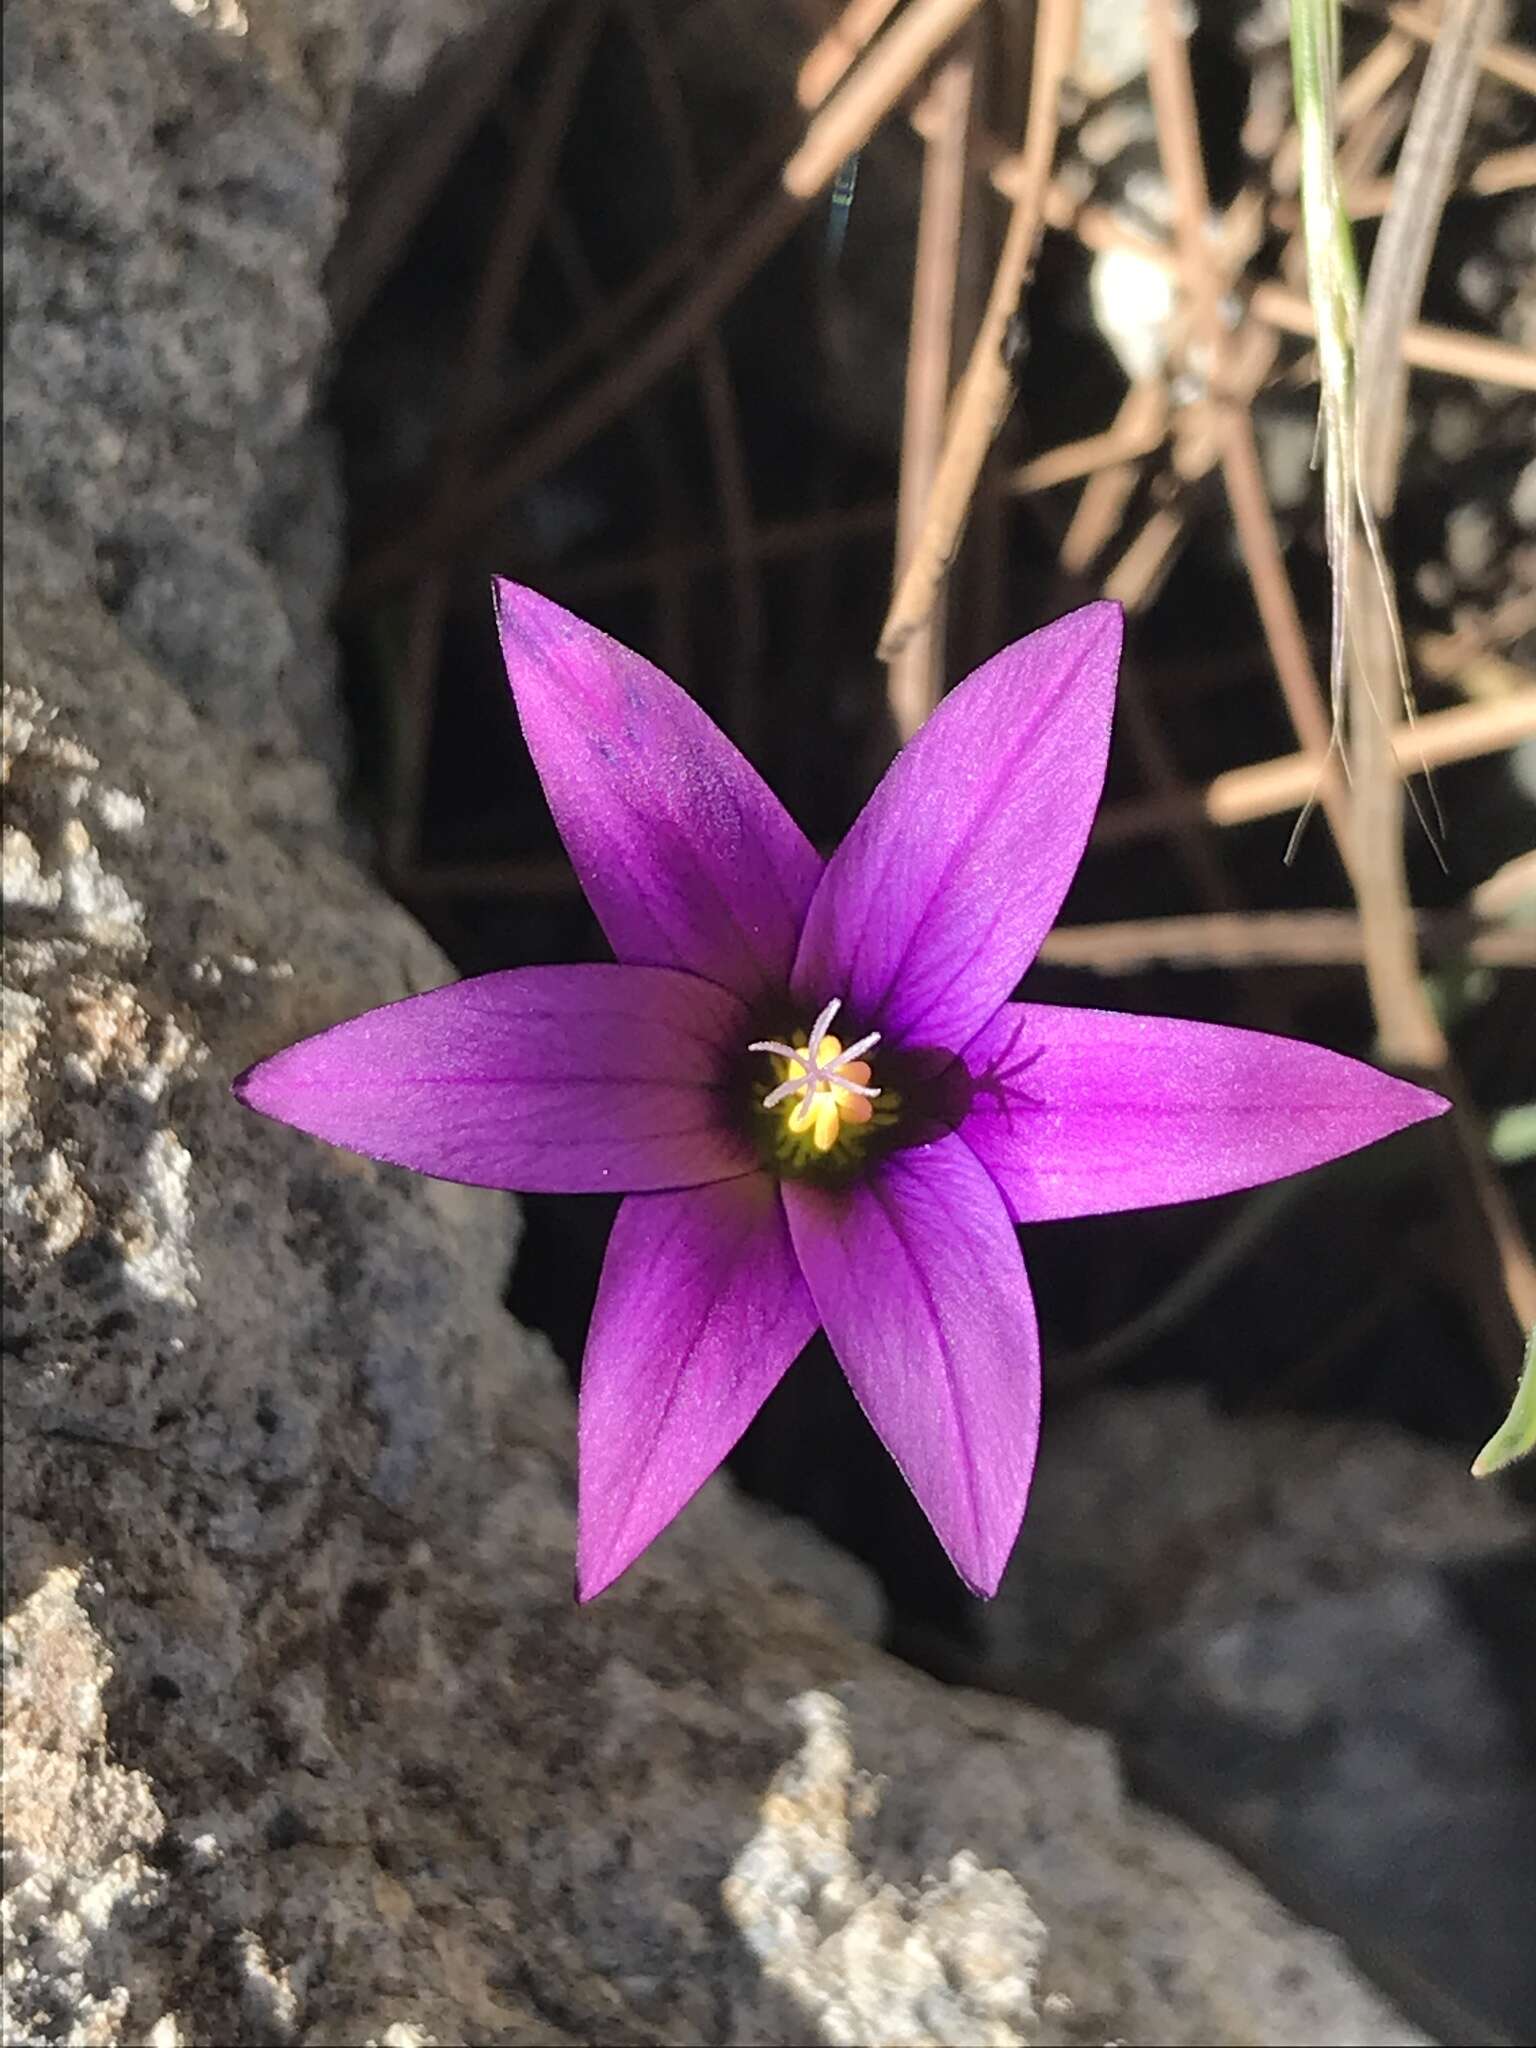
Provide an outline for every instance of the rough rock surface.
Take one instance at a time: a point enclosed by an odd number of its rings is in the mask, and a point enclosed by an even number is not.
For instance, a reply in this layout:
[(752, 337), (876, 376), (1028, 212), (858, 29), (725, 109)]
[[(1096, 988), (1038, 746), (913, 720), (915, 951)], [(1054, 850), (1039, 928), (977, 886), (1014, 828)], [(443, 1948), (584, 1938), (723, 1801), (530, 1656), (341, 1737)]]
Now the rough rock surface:
[(1274, 1873), (1326, 1920), (1368, 1941), (1380, 1966), (1403, 1965), (1441, 1986), (1478, 2023), (1522, 2038), (1536, 2012), (1536, 1962), (1526, 1936), (1531, 1912), (1530, 1843), (1536, 1828), (1536, 1763), (1509, 1675), (1499, 1670), (1477, 1623), (1478, 1600), (1508, 1602), (1529, 1582), (1536, 1528), (1513, 1500), (1469, 1481), (1464, 1461), (1386, 1427), (1276, 1417), (1224, 1420), (1193, 1390), (1103, 1396), (1059, 1419), (1032, 1498), (1027, 1539), (986, 1617), (992, 1679), (1052, 1698), (1114, 1730), (1165, 1797)]
[(337, 854), (326, 769), (339, 756), (318, 624), (335, 530), (321, 513), (305, 546), (291, 511), (332, 488), (309, 418), (324, 332), (317, 276), (335, 220), (339, 122), (357, 57), (345, 9), (163, 0), (128, 9), (15, 0), (7, 24), (11, 183), (4, 1024), (7, 1700), (5, 2039), (24, 2044), (680, 2043), (732, 2040), (1409, 2042), (1418, 2038), (1321, 1937), (1296, 1925), (1223, 1856), (1124, 1800), (1105, 1741), (1004, 1702), (947, 1693), (868, 1648), (869, 1592), (858, 1571), (714, 1490), (593, 1610), (572, 1607), (572, 1414), (556, 1362), (500, 1309), (511, 1205), (345, 1157), (240, 1112), (226, 1082), (250, 1058), (338, 1016), (441, 979), (445, 966), (412, 924)]
[(329, 339), (321, 272), (341, 218), (346, 122), (355, 105), (377, 126), (391, 102), (416, 88), (442, 43), (488, 17), (487, 0), (156, 0), (126, 9), (106, 0), (12, 0), (5, 11), (7, 360), (4, 501), (12, 561), (57, 594), (96, 592), (130, 637), (196, 705), (251, 742), (256, 795), (273, 814), (312, 827), (326, 818), (344, 753), (331, 647), (322, 627), (339, 560), (340, 514), (328, 438), (311, 421), (312, 399)]

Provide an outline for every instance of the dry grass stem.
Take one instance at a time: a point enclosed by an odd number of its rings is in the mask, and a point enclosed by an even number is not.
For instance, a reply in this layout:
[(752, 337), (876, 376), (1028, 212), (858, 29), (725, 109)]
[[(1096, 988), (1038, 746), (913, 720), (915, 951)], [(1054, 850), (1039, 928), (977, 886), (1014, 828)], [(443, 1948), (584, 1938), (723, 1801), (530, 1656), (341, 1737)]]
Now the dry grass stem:
[[(1314, 767), (1318, 792), (1348, 867), (1350, 835), (1341, 782), (1331, 764), (1331, 728), (1267, 498), (1249, 410), (1245, 404), (1224, 405), (1220, 426), (1220, 461), (1237, 534), (1286, 705), (1299, 741)], [(1160, 151), (1173, 203), (1178, 280), (1190, 299), (1194, 331), (1204, 352), (1207, 378), (1222, 391), (1228, 337), (1211, 246), (1209, 200), (1186, 44), (1171, 0), (1147, 0), (1148, 74)]]
[(895, 8), (898, 0), (851, 0), (804, 60), (797, 75), (796, 96), (800, 106), (809, 113), (820, 107), (881, 28)]
[[(1486, 73), (1528, 94), (1536, 95), (1536, 56), (1521, 47), (1495, 41), (1484, 48), (1479, 55), (1480, 68)], [(1389, 7), (1389, 19), (1393, 25), (1422, 43), (1433, 45), (1444, 26), (1439, 7), (1403, 4)]]
[[(1181, 505), (1173, 504), (1154, 509), (1103, 581), (1103, 593), (1134, 613), (1151, 600), (1186, 530), (1186, 515)], [(1086, 545), (1087, 535), (1078, 535), (1079, 546)], [(1066, 550), (1061, 557), (1066, 566)]]
[[(1536, 588), (1518, 591), (1485, 615), (1464, 622), (1449, 634), (1424, 634), (1415, 642), (1415, 652), (1424, 670), (1440, 678), (1461, 680), (1469, 666), (1489, 658), (1496, 650), (1536, 630)], [(1521, 671), (1506, 663), (1507, 682), (1527, 679)]]
[[(1522, 145), (1488, 155), (1474, 166), (1457, 189), (1458, 196), (1488, 197), (1536, 186), (1536, 145)], [(1360, 221), (1381, 217), (1391, 204), (1396, 181), (1389, 175), (1349, 183), (1343, 196), (1350, 219)], [(1299, 226), (1300, 212), (1294, 201), (1279, 201), (1269, 209), (1269, 217), (1274, 225), (1289, 232)]]
[[(493, 229), (477, 291), (443, 442), (433, 506), (440, 515), (455, 503), (470, 476), (474, 430), (493, 387), (498, 350), (552, 190), (560, 149), (606, 7), (598, 0), (572, 11), (553, 59), (546, 86)], [(385, 861), (398, 871), (415, 859), (443, 626), (450, 594), (450, 570), (446, 564), (433, 564), (421, 575), (412, 592), (398, 696), (391, 765), (392, 789)]]
[(981, 4), (981, 0), (913, 0), (891, 28), (847, 75), (837, 90), (812, 118), (802, 142), (782, 168), (783, 189), (795, 199), (807, 202), (831, 182), (846, 159), (864, 146), (876, 128), (930, 62)]
[[(1134, 974), (1159, 965), (1186, 969), (1321, 966), (1360, 967), (1364, 956), (1363, 930), (1357, 914), (1338, 911), (1218, 913), (1055, 928), (1043, 944), (1039, 958), (1053, 966), (1078, 968), (1105, 975)], [(1461, 913), (1418, 913), (1418, 927), (1428, 947), (1472, 964), (1536, 971), (1536, 929), (1474, 923)]]
[(429, 517), (381, 545), (350, 577), (341, 595), (344, 609), (356, 610), (418, 572), (422, 563), (453, 549), (465, 535), (482, 528), (513, 495), (552, 471), (617, 419), (687, 354), (754, 273), (793, 231), (803, 212), (802, 205), (775, 190), (707, 262), (701, 258), (694, 284), (678, 303), (608, 369), (472, 483), (455, 504), (436, 519)]
[[(1400, 30), (1390, 30), (1340, 83), (1335, 100), (1335, 114), (1339, 132), (1346, 132), (1391, 90), (1416, 52), (1413, 40)], [(1273, 193), (1292, 196), (1299, 190), (1302, 146), (1299, 126), (1293, 120), (1271, 157), (1269, 179)]]
[(1478, 196), (1489, 196), (1536, 185), (1536, 144), (1527, 144), (1492, 153), (1483, 158), (1472, 170), (1466, 182), (1466, 190)]
[(1113, 469), (1101, 469), (1086, 482), (1057, 551), (1057, 560), (1068, 575), (1084, 575), (1114, 538), (1142, 474), (1134, 463), (1114, 463)]
[[(1394, 176), (1394, 197), (1374, 249), (1359, 322), (1359, 438), (1365, 493), (1379, 518), (1387, 514), (1395, 497), (1407, 398), (1407, 364), (1403, 341), (1417, 319), (1439, 223), (1452, 186), (1456, 161), (1471, 113), (1480, 53), (1489, 45), (1498, 17), (1497, 0), (1446, 0), (1440, 35), (1432, 47)], [(1528, 366), (1536, 378), (1536, 358)]]
[[(1392, 728), (1388, 772), (1402, 778), (1421, 771), (1509, 750), (1536, 737), (1536, 687), (1535, 683), (1508, 696), (1456, 706), (1420, 717), (1412, 727), (1400, 724)], [(1315, 781), (1316, 767), (1310, 755), (1296, 754), (1228, 771), (1214, 780), (1205, 791), (1205, 808), (1213, 823), (1227, 827), (1283, 812), (1304, 803)]]
[(1471, 110), (1480, 52), (1491, 41), (1496, 18), (1493, 0), (1451, 0), (1429, 58), (1394, 180), (1395, 190), (1372, 260), (1359, 323), (1356, 436), (1361, 525), (1346, 568), (1353, 610), (1347, 671), (1356, 893), (1366, 937), (1366, 971), (1384, 1055), (1395, 1064), (1435, 1069), (1447, 1059), (1445, 1036), (1423, 990), (1407, 882), (1402, 826), (1403, 788), (1397, 719), (1413, 715), (1406, 658), (1391, 576), (1375, 523), (1390, 513), (1395, 497), (1407, 408), (1407, 370), (1401, 354), (1402, 337), (1418, 312), (1438, 226)]
[(440, 83), (429, 88), (432, 106), (421, 108), (407, 149), (388, 151), (366, 178), (347, 211), (327, 272), (327, 295), (333, 339), (339, 341), (352, 331), (399, 260), (401, 252), (507, 80), (538, 19), (538, 10), (509, 6), (449, 69)]
[(1223, 479), (1260, 618), (1290, 719), (1302, 747), (1316, 794), (1324, 809), (1347, 870), (1352, 868), (1351, 835), (1342, 779), (1332, 755), (1332, 730), (1324, 692), (1315, 671), (1265, 488), (1251, 417), (1246, 411), (1229, 417), (1222, 453)]
[[(763, 596), (753, 544), (753, 520), (747, 456), (727, 350), (718, 329), (712, 325), (703, 331), (695, 352), (701, 403), (720, 507), (730, 585), (735, 654), (725, 689), (726, 722), (735, 737), (749, 749), (755, 737), (757, 705), (756, 681), (766, 632)], [(653, 0), (627, 0), (626, 11), (639, 50), (670, 166), (685, 230), (697, 216), (703, 202), (681, 91)], [(675, 578), (680, 595), (686, 591), (686, 578)]]
[[(1536, 354), (1516, 344), (1437, 325), (1417, 322), (1404, 333), (1401, 346), (1402, 359), (1412, 368), (1524, 390), (1536, 390)], [(1179, 275), (1179, 256), (1165, 244), (1121, 221), (1110, 209), (1096, 205), (1080, 206), (1068, 196), (1059, 193), (1056, 206), (1048, 211), (1048, 224), (1070, 232), (1094, 254), (1115, 248), (1134, 253), (1172, 275)], [(1254, 316), (1280, 331), (1315, 340), (1316, 316), (1304, 293), (1267, 279), (1254, 284), (1248, 294), (1248, 309)], [(990, 180), (998, 190), (1013, 190), (1014, 179), (993, 174)]]
[(1120, 463), (1129, 463), (1156, 451), (1167, 435), (1168, 403), (1166, 386), (1161, 380), (1151, 379), (1131, 385), (1112, 426), (1107, 431), (1056, 447), (1015, 468), (1006, 478), (1006, 490), (1018, 496), (1050, 489)]
[[(1536, 390), (1536, 354), (1517, 345), (1444, 327), (1417, 322), (1402, 334), (1400, 357), (1408, 366), (1473, 381), (1485, 381), (1527, 391)], [(1313, 338), (1316, 332), (1315, 318), (1306, 298), (1282, 285), (1265, 281), (1253, 287), (1248, 304), (1254, 316), (1285, 332)]]
[(1156, 125), (1159, 153), (1172, 200), (1175, 247), (1180, 285), (1188, 298), (1193, 331), (1206, 358), (1206, 377), (1215, 382), (1226, 335), (1220, 279), (1212, 255), (1211, 210), (1186, 40), (1176, 0), (1146, 0), (1147, 72)]
[(1471, 905), (1475, 915), (1486, 920), (1499, 920), (1521, 914), (1529, 918), (1531, 912), (1536, 911), (1536, 850), (1505, 863), (1473, 891)]
[[(1435, 232), (1467, 120), (1479, 65), (1486, 56), (1497, 18), (1492, 0), (1453, 0), (1438, 24), (1395, 181), (1394, 198), (1373, 258), (1358, 336), (1361, 533), (1351, 568), (1355, 614), (1350, 639), (1351, 736), (1355, 777), (1349, 812), (1354, 833), (1352, 875), (1364, 933), (1366, 973), (1384, 1054), (1432, 1071), (1453, 1103), (1450, 1138), (1495, 1250), (1507, 1299), (1522, 1330), (1536, 1319), (1536, 1270), (1508, 1195), (1490, 1163), (1481, 1124), (1450, 1061), (1447, 1045), (1418, 973), (1417, 939), (1403, 865), (1400, 776), (1382, 679), (1402, 664), (1402, 647), (1386, 565), (1372, 518), (1389, 511), (1395, 492), (1406, 402), (1405, 338), (1418, 307)], [(1477, 1284), (1481, 1318), (1495, 1354), (1498, 1314)]]
[(1012, 402), (1013, 382), (1003, 349), (1006, 330), (1032, 268), (1042, 224), (1043, 200), (1054, 160), (1060, 115), (1060, 92), (1077, 43), (1079, 0), (1039, 0), (1022, 159), (1024, 168), (976, 341), (953, 400), (943, 449), (920, 536), (905, 567), (880, 636), (879, 654), (888, 661), (929, 616), (958, 544), (986, 454)]
[(1407, 125), (1412, 102), (1406, 93), (1394, 93), (1368, 111), (1340, 144), (1335, 156), (1336, 172), (1340, 186), (1345, 190), (1378, 174)]
[(1072, 577), (1084, 576), (1118, 531), (1126, 508), (1139, 482), (1140, 472), (1136, 463), (1124, 460), (1089, 477), (1058, 550), (1058, 563), (1064, 572)]
[[(896, 540), (897, 577), (915, 548), (940, 455), (950, 388), (958, 270), (967, 177), (967, 137), (975, 68), (970, 52), (950, 58), (940, 70), (925, 103), (925, 145), (906, 374)], [(895, 727), (902, 743), (914, 734), (938, 702), (943, 685), (944, 639), (942, 616), (937, 609), (889, 662), (888, 699)]]

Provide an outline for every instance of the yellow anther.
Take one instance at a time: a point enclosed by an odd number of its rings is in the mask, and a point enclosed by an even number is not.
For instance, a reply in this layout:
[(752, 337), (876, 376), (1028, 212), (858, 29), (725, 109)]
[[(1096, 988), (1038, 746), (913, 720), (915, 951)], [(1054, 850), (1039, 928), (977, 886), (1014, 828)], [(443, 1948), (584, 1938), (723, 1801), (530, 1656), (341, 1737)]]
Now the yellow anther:
[(822, 1011), (806, 1040), (792, 1046), (775, 1041), (757, 1041), (748, 1049), (770, 1054), (775, 1060), (779, 1078), (777, 1085), (763, 1096), (763, 1109), (786, 1108), (786, 1132), (799, 1139), (808, 1136), (815, 1151), (828, 1154), (838, 1144), (844, 1125), (859, 1127), (872, 1121), (874, 1100), (882, 1092), (871, 1085), (871, 1066), (859, 1056), (878, 1042), (879, 1033), (872, 1033), (846, 1049), (827, 1027), (840, 1004), (835, 1000)]

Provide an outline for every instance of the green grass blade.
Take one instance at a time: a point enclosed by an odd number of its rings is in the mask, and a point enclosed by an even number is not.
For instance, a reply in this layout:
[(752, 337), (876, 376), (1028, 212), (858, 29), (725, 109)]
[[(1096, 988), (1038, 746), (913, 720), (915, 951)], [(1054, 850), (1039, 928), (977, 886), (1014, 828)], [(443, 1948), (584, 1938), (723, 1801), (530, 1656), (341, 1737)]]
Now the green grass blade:
[(1484, 1477), (1496, 1472), (1536, 1449), (1536, 1327), (1527, 1341), (1521, 1378), (1509, 1413), (1503, 1424), (1478, 1455), (1471, 1468), (1473, 1476)]

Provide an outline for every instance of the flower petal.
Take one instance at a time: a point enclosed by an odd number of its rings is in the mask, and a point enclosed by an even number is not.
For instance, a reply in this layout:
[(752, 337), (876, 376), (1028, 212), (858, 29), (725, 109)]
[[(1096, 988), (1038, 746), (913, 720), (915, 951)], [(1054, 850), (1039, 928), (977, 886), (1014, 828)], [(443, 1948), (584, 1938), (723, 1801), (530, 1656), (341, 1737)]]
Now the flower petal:
[(1119, 606), (1098, 601), (1007, 647), (949, 694), (891, 767), (822, 875), (809, 909), (791, 984), (801, 1003), (813, 1007), (841, 995), (850, 1027), (879, 1026), (891, 1042), (960, 1048), (1010, 994), (1049, 930), (1081, 856), (1103, 781), (1122, 629)]
[(300, 1042), (251, 1068), (234, 1083), (235, 1094), (251, 1107), (337, 1145), (445, 1179), (532, 1192), (622, 1192), (699, 1184), (749, 1172), (756, 1163), (745, 1140), (732, 1130), (721, 1076), (748, 1029), (743, 1003), (713, 983), (668, 970), (610, 965), (533, 967), (486, 975), (376, 1009)]
[(680, 968), (713, 978), (750, 999), (768, 987), (785, 985), (805, 910), (822, 866), (819, 856), (748, 762), (690, 698), (651, 664), (548, 600), (500, 578), (494, 588), (502, 649), (524, 733), (554, 817), (589, 902), (622, 961)]
[(611, 1583), (676, 1515), (721, 1462), (816, 1328), (816, 1315), (794, 1257), (776, 1185), (762, 1172), (726, 1183), (674, 1193), (632, 1196), (621, 1207), (607, 1251), (581, 1377), (578, 1598), (589, 1600)]
[(819, 1315), (858, 1401), (914, 1493), (959, 1574), (973, 1591), (988, 1596), (996, 1590), (1021, 1521), (1035, 1457), (1039, 1414), (1039, 1351), (1033, 1306), (1018, 1240), (996, 1186), (962, 1140), (952, 1135), (926, 1147), (893, 1154), (865, 1181), (840, 1191), (786, 1182), (783, 1193), (796, 1253)]
[(977, 1086), (963, 1135), (998, 1183), (1016, 1221), (1025, 1222), (1160, 1205), (1257, 1185), (1324, 1162), (1447, 1109), (1443, 1098), (1332, 1051), (1271, 1035), (1201, 1022), (1033, 1004), (1009, 1004), (964, 1054)]

